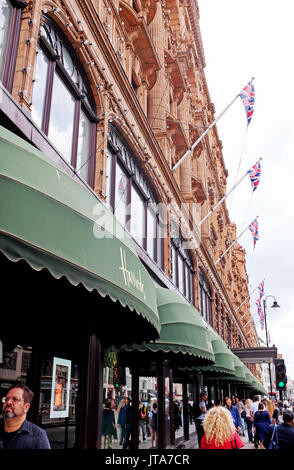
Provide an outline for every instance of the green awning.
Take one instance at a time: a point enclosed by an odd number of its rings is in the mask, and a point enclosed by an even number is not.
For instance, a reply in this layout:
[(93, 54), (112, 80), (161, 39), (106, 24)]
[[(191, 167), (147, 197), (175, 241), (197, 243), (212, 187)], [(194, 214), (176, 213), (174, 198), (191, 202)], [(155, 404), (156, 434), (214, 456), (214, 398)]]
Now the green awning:
[(127, 306), (142, 317), (142, 327), (151, 325), (152, 336), (146, 340), (159, 338), (160, 324), (157, 310), (156, 295), (153, 281), (137, 255), (130, 238), (121, 227), (112, 214), (93, 194), (76, 182), (49, 158), (22, 139), (0, 126), (0, 249), (10, 261), (24, 260), (35, 270), (48, 269), (54, 278), (58, 279), (64, 276), (75, 286), (81, 283), (89, 291), (95, 290), (103, 297), (108, 296), (114, 301), (118, 300), (123, 306)]
[(263, 394), (267, 394), (267, 392), (266, 390), (256, 377), (252, 373), (252, 372), (248, 370), (249, 373), (251, 377), (251, 383), (249, 388), (251, 388), (254, 392)]
[(143, 352), (149, 351), (154, 352), (162, 351), (168, 354), (176, 354), (178, 357), (177, 365), (184, 367), (191, 367), (197, 364), (210, 364), (214, 363), (214, 355), (209, 333), (207, 328), (205, 327), (197, 310), (193, 307), (178, 293), (164, 288), (156, 287), (158, 310), (161, 326), (160, 338), (154, 342), (140, 344), (142, 345), (135, 344), (130, 347), (124, 344), (123, 349), (127, 351), (137, 350)]
[(223, 375), (219, 380), (221, 381), (238, 383), (245, 386), (249, 385), (248, 378), (248, 376), (246, 376), (246, 367), (242, 362), (236, 355), (232, 353), (233, 357), (234, 365), (235, 369), (234, 374), (230, 375)]
[(197, 370), (205, 374), (205, 378), (211, 377), (215, 377), (215, 375), (221, 374), (230, 375), (230, 376), (235, 374), (235, 368), (234, 355), (228, 348), (226, 344), (222, 338), (215, 332), (209, 328), (208, 332), (212, 345), (215, 358), (215, 364), (209, 366), (197, 367)]
[(252, 375), (248, 368), (246, 366), (245, 372), (245, 376), (247, 384), (248, 387), (249, 385), (249, 388), (252, 384), (253, 380)]

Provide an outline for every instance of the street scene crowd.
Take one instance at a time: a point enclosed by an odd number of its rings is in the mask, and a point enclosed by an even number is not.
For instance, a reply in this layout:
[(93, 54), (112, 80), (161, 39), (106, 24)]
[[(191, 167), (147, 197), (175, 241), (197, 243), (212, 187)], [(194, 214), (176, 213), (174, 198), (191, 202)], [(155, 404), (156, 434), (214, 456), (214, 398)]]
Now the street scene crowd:
[[(195, 424), (198, 443), (194, 448), (207, 449), (227, 449), (244, 447), (245, 437), (254, 449), (283, 449), (294, 448), (294, 403), (273, 399), (265, 398), (261, 401), (258, 394), (251, 399), (240, 399), (236, 396), (230, 397), (226, 396), (223, 404), (220, 399), (207, 405), (207, 395), (202, 393), (199, 402), (189, 402), (189, 419), (190, 425)], [(115, 416), (115, 411), (110, 408), (110, 401), (106, 402), (103, 414), (103, 422), (102, 431), (104, 448), (121, 448), (126, 449), (131, 448), (132, 420), (133, 411), (130, 398), (126, 397), (121, 401), (117, 410), (117, 420)], [(150, 403), (139, 403), (139, 431), (140, 443), (149, 442), (151, 446), (143, 448), (157, 448), (157, 409), (156, 398)], [(179, 431), (182, 426), (182, 403), (174, 400), (174, 414), (175, 432)]]
[[(294, 449), (294, 402), (267, 398), (261, 399), (259, 395), (255, 395), (252, 399), (240, 399), (236, 396), (226, 396), (223, 403), (220, 399), (208, 403), (206, 392), (200, 394), (200, 401), (189, 401), (189, 422), (191, 427), (195, 425), (196, 437), (194, 449), (225, 449), (244, 448), (246, 442), (247, 448), (258, 449)], [(3, 400), (2, 413), (4, 418), (0, 428), (0, 448), (7, 449), (50, 449), (50, 443), (45, 431), (27, 420), (27, 414), (33, 399), (33, 393), (28, 387), (21, 384), (10, 388)], [(134, 410), (129, 396), (124, 396), (120, 402), (116, 410), (111, 400), (105, 400), (102, 417), (102, 449), (132, 449), (132, 427)], [(157, 448), (158, 419), (157, 406), (157, 399), (153, 398), (150, 402), (139, 402), (138, 410), (139, 434), (140, 443), (146, 444), (139, 448)], [(183, 425), (182, 408), (183, 402), (175, 399), (173, 406), (175, 432), (177, 433)]]

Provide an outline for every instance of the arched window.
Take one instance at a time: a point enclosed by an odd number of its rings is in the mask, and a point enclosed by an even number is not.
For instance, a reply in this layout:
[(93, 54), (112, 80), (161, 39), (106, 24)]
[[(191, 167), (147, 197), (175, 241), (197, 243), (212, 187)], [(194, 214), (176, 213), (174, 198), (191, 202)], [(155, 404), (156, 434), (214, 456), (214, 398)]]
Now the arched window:
[(211, 292), (210, 287), (206, 278), (202, 270), (199, 270), (199, 299), (200, 313), (206, 321), (207, 323), (212, 324), (212, 318), (211, 297)]
[(125, 227), (138, 244), (142, 247), (157, 264), (161, 268), (163, 268), (163, 247), (164, 227), (163, 218), (160, 212), (160, 208), (150, 184), (134, 155), (115, 127), (111, 126), (109, 139), (107, 165), (107, 189), (106, 193), (107, 203), (123, 227)]
[(14, 0), (1, 0), (0, 5), (0, 81), (7, 90), (11, 93), (13, 82), (15, 66), (21, 21), (21, 9), (24, 5), (25, 2)]
[(172, 226), (171, 235), (171, 264), (172, 278), (173, 282), (184, 296), (194, 305), (194, 295), (193, 282), (194, 270), (189, 253), (183, 246), (184, 242), (178, 230)]
[(94, 100), (86, 77), (72, 47), (64, 35), (50, 19), (45, 18), (45, 22), (40, 31), (37, 53), (35, 76), (32, 99), (32, 117), (36, 123), (50, 139), (55, 147), (59, 150), (62, 156), (91, 187), (93, 184), (95, 154), (96, 112)]

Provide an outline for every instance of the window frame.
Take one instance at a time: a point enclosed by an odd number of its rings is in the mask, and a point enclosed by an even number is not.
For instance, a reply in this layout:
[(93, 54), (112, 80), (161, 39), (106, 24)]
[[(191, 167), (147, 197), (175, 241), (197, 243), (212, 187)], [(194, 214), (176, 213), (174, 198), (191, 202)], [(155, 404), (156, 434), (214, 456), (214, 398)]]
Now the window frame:
[(45, 16), (45, 23), (51, 25), (61, 38), (64, 43), (65, 47), (71, 58), (75, 67), (79, 72), (90, 96), (92, 100), (92, 109), (84, 99), (84, 96), (76, 85), (75, 85), (61, 62), (60, 57), (48, 42), (43, 35), (39, 34), (38, 48), (42, 51), (49, 61), (47, 73), (45, 92), (45, 98), (43, 106), (43, 110), (41, 126), (41, 130), (48, 136), (49, 132), (53, 91), (55, 73), (57, 75), (73, 98), (75, 102), (74, 108), (73, 123), (72, 148), (70, 162), (66, 161), (73, 169), (76, 172), (80, 168), (76, 168), (79, 137), (79, 131), (81, 109), (89, 120), (90, 124), (89, 150), (88, 167), (88, 172), (86, 181), (89, 186), (93, 188), (94, 184), (95, 159), (96, 137), (96, 125), (98, 121), (97, 117), (94, 111), (95, 105), (94, 101), (87, 78), (77, 57), (70, 43), (64, 34), (56, 24)]
[[(128, 179), (127, 200), (127, 204), (130, 210), (127, 213), (124, 227), (132, 237), (138, 244), (157, 265), (161, 269), (163, 269), (163, 238), (159, 237), (160, 233), (160, 216), (157, 210), (155, 213), (155, 227), (153, 243), (153, 258), (147, 250), (148, 224), (148, 215), (149, 205), (157, 203), (152, 187), (145, 174), (136, 160), (133, 153), (128, 147), (119, 133), (114, 126), (110, 126), (110, 138), (108, 141), (108, 149), (107, 156), (112, 159), (109, 166), (111, 174), (106, 176), (110, 177), (110, 186), (107, 192), (110, 196), (109, 207), (115, 216), (116, 204), (115, 196), (116, 188), (116, 169), (118, 165), (126, 175)], [(143, 218), (143, 231), (142, 244), (135, 238), (131, 231), (131, 222), (132, 186), (139, 195), (143, 202), (144, 211)], [(144, 179), (145, 189), (141, 185), (139, 179)], [(158, 248), (159, 243), (161, 247), (160, 254)]]
[(205, 320), (208, 324), (212, 325), (212, 297), (210, 287), (205, 275), (201, 269), (199, 269), (199, 299), (200, 313), (201, 315)]
[[(178, 289), (193, 306), (195, 303), (193, 284), (194, 274), (195, 272), (193, 268), (192, 263), (190, 259), (187, 251), (181, 247), (182, 242), (181, 238), (175, 238), (171, 237), (171, 270), (173, 283), (175, 284)], [(183, 288), (181, 291), (181, 287), (179, 284), (179, 267), (181, 263), (179, 263), (179, 259), (181, 259), (183, 263), (183, 271), (182, 275), (183, 281)], [(173, 266), (173, 250), (175, 254), (175, 266)], [(187, 271), (189, 278), (187, 282)], [(187, 290), (187, 283), (188, 285), (188, 293)]]
[(2, 82), (4, 87), (11, 93), (12, 91), (15, 69), (19, 40), (21, 24), (22, 10), (26, 5), (26, 2), (14, 0), (8, 0), (12, 7), (12, 15), (10, 28), (8, 32), (8, 36), (7, 49), (6, 54), (4, 59), (3, 76)]

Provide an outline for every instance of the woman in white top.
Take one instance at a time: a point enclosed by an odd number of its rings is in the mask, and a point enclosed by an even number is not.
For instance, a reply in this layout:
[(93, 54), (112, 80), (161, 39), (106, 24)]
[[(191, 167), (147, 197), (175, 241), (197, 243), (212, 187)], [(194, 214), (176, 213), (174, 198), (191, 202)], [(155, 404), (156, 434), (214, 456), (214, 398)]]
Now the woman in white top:
[(245, 421), (247, 426), (248, 436), (249, 442), (253, 442), (252, 426), (253, 424), (253, 413), (251, 409), (252, 405), (252, 400), (251, 400), (248, 398), (245, 402), (245, 410), (246, 414)]

